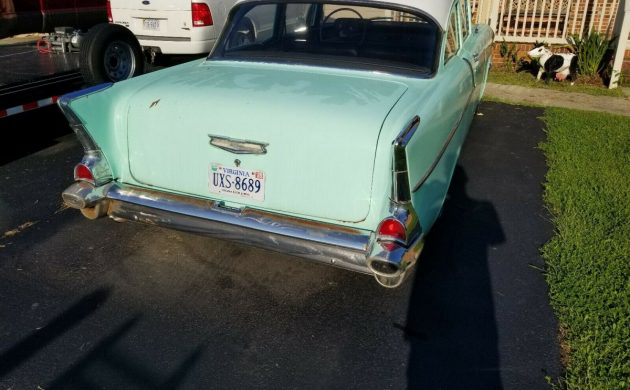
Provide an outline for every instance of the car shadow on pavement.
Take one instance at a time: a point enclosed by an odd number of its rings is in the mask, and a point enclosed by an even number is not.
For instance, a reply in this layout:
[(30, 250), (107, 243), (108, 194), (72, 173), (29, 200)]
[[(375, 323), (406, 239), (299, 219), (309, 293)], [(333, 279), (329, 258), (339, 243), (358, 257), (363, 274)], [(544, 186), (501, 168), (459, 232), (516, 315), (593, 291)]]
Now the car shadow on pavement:
[(466, 193), (467, 174), (459, 165), (453, 177), (443, 213), (433, 228), (412, 280), (413, 286), (410, 298), (406, 326), (394, 325), (402, 328), (411, 348), (407, 373), (409, 389), (502, 389), (497, 343), (498, 339), (487, 253), (495, 246), (506, 240), (495, 207), (488, 201), (472, 199)]

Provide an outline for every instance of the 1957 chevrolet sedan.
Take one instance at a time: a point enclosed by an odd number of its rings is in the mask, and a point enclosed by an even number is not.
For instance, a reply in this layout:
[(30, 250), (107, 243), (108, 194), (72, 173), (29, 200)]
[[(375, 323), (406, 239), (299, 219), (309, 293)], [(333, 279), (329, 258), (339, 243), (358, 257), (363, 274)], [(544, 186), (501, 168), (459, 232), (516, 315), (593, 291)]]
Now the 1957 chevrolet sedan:
[(114, 84), (102, 85), (64, 96), (59, 103), (85, 149), (85, 155), (74, 171), (75, 182), (63, 194), (64, 201), (90, 219), (108, 216), (117, 221), (130, 220), (194, 232), (265, 248), (372, 275), (383, 287), (399, 287), (420, 255), (426, 235), (440, 213), (461, 148), (485, 87), (494, 33), (485, 25), (471, 25), (469, 0), (324, 0), (243, 0), (234, 5), (214, 51), (206, 58)]

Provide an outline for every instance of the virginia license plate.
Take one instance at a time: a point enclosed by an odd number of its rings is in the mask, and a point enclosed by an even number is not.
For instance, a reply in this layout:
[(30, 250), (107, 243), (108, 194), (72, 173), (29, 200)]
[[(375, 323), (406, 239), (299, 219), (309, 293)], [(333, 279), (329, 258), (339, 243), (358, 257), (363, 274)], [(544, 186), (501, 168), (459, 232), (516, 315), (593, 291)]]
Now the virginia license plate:
[(265, 176), (263, 172), (258, 170), (248, 170), (235, 167), (228, 167), (214, 163), (210, 165), (209, 174), (209, 189), (211, 193), (219, 195), (227, 195), (259, 201), (264, 201), (265, 185)]
[(160, 28), (160, 20), (158, 19), (143, 19), (143, 28), (146, 30), (159, 30)]

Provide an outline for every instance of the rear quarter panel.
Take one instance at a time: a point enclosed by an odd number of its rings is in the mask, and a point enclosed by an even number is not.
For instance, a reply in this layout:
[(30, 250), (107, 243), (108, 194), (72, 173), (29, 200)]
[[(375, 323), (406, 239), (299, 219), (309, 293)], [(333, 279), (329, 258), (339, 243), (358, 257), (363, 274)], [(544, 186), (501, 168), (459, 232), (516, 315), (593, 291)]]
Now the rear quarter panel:
[[(412, 192), (412, 202), (420, 220), (424, 232), (429, 231), (440, 212), (462, 144), (466, 136), (474, 110), (473, 105), (466, 106), (472, 90), (470, 72), (458, 71), (468, 66), (460, 59), (462, 63), (458, 65), (459, 70), (455, 72), (440, 72), (432, 79), (408, 79), (409, 90), (394, 108), (386, 120), (381, 134), (375, 166), (375, 181), (374, 202), (384, 199), (388, 201), (391, 195), (391, 172), (392, 144), (397, 135), (404, 129), (416, 115), (420, 117), (420, 124), (407, 147), (407, 157), (411, 190), (430, 171), (431, 175), (417, 191)], [(431, 170), (446, 142), (450, 131), (457, 125), (463, 114), (463, 119), (458, 130), (436, 166)], [(389, 202), (381, 202), (380, 212), (373, 215), (372, 223), (376, 224), (389, 213)], [(467, 107), (464, 113), (456, 107)]]

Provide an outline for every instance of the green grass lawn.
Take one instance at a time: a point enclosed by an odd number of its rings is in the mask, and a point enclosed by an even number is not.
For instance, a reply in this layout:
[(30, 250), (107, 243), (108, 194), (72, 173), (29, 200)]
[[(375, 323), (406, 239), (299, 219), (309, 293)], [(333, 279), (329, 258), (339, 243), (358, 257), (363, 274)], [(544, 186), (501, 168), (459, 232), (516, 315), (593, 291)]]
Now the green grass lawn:
[(545, 114), (548, 136), (542, 148), (546, 155), (549, 167), (545, 187), (545, 201), (552, 214), (556, 235), (542, 248), (547, 267), (546, 275), (550, 288), (551, 302), (559, 320), (567, 371), (560, 385), (569, 389), (630, 389), (630, 118), (606, 114), (590, 113), (561, 109), (548, 109)]
[(625, 96), (621, 88), (609, 89), (603, 86), (582, 83), (579, 78), (575, 85), (571, 86), (570, 82), (558, 82), (552, 81), (547, 84), (543, 80), (538, 81), (531, 73), (525, 72), (516, 73), (493, 69), (489, 75), (488, 81), (493, 83), (504, 84), (518, 85), (527, 87), (549, 89), (557, 90), (567, 92), (575, 92), (584, 93), (597, 96), (604, 96), (623, 97)]

